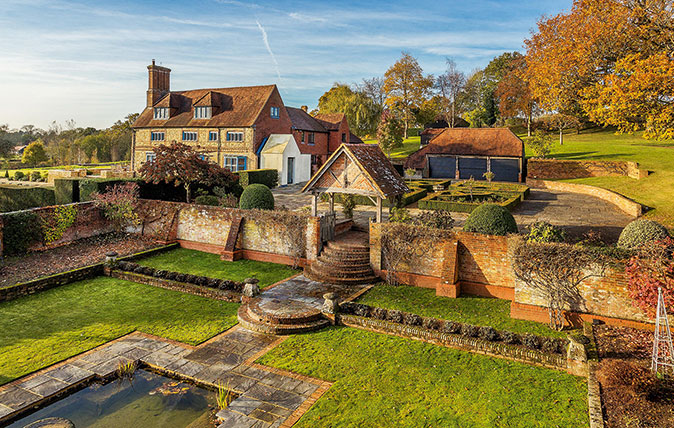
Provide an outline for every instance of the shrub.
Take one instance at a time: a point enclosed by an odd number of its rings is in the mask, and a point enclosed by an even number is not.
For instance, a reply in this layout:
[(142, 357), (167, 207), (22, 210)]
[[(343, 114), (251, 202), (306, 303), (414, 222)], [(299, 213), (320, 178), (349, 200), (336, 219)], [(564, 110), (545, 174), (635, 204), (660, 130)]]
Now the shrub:
[(179, 273), (175, 276), (174, 280), (178, 282), (186, 282), (187, 275), (185, 274)]
[(402, 323), (403, 319), (403, 314), (401, 311), (397, 310), (391, 310), (391, 309), (387, 311), (387, 319), (392, 322), (398, 323)]
[(345, 218), (349, 219), (353, 218), (353, 211), (356, 206), (356, 202), (354, 196), (350, 194), (344, 194), (341, 201), (342, 207), (342, 211), (345, 217)]
[(353, 310), (354, 315), (355, 315), (363, 317), (367, 317), (369, 316), (371, 312), (371, 308), (369, 306), (361, 304), (354, 304)]
[(541, 350), (548, 353), (556, 353), (560, 354), (562, 353), (562, 349), (558, 340), (551, 338), (547, 338), (542, 340), (541, 345)]
[(197, 278), (197, 276), (195, 275), (190, 274), (186, 274), (184, 282), (192, 284), (196, 284)]
[(450, 211), (440, 209), (438, 210), (424, 211), (414, 219), (414, 224), (426, 227), (448, 230), (452, 229), (454, 222)]
[(239, 207), (242, 209), (255, 209), (274, 210), (274, 197), (269, 188), (262, 184), (252, 184), (244, 189), (239, 202)]
[(17, 255), (26, 253), (31, 246), (42, 241), (43, 237), (42, 232), (42, 220), (36, 213), (28, 211), (29, 212), (17, 212), (3, 216), (3, 234), (2, 238), (4, 246), (4, 251), (5, 255)]
[(32, 171), (30, 174), (30, 180), (33, 181), (40, 181), (41, 179), (41, 175), (40, 171)]
[(494, 341), (498, 340), (499, 336), (497, 331), (493, 328), (488, 326), (484, 326), (479, 328), (478, 335), (481, 339), (489, 341)]
[(195, 204), (201, 205), (216, 206), (220, 205), (220, 200), (217, 196), (211, 195), (201, 195), (195, 198)]
[(170, 280), (175, 281), (179, 274), (176, 272), (169, 271), (166, 275), (166, 279)]
[(93, 193), (96, 206), (102, 209), (106, 218), (112, 222), (116, 229), (121, 231), (128, 226), (138, 225), (140, 222), (140, 218), (136, 210), (138, 204), (139, 190), (138, 184), (134, 182), (128, 182), (121, 184), (116, 184), (107, 189), (104, 193)]
[(246, 187), (252, 184), (263, 184), (270, 188), (275, 188), (278, 184), (278, 171), (275, 169), (259, 169), (257, 170), (252, 170), (240, 171), (237, 173), (239, 176), (239, 184), (245, 188)]
[(372, 317), (380, 320), (384, 320), (387, 319), (387, 309), (379, 307), (373, 307), (371, 313)]
[(13, 179), (16, 180), (20, 180), (26, 175), (21, 171), (16, 171), (14, 174)]
[(621, 233), (618, 242), (618, 246), (627, 249), (635, 249), (640, 247), (646, 243), (663, 239), (669, 236), (669, 234), (666, 228), (657, 222), (645, 219), (637, 219), (628, 224)]
[(155, 277), (163, 279), (166, 278), (167, 271), (165, 270), (156, 270), (154, 274)]
[(461, 324), (451, 321), (444, 321), (441, 326), (440, 329), (443, 333), (454, 334), (460, 333), (461, 331)]
[(531, 334), (524, 334), (522, 337), (522, 344), (529, 348), (534, 349), (539, 349), (541, 345), (539, 337), (535, 335)]
[(648, 314), (654, 316), (657, 305), (658, 289), (662, 288), (665, 304), (670, 308), (674, 303), (674, 238), (669, 237), (641, 247), (635, 256), (631, 257), (626, 266), (626, 273), (629, 281), (628, 286), (629, 295), (633, 300), (633, 304)]
[(505, 331), (500, 333), (500, 336), (503, 342), (509, 344), (516, 344), (520, 343), (520, 336), (517, 334), (509, 331)]
[(565, 233), (563, 230), (544, 221), (540, 221), (532, 224), (530, 227), (529, 232), (526, 238), (528, 242), (540, 242), (544, 243), (559, 242), (564, 242), (565, 238)]
[(622, 360), (604, 360), (600, 364), (597, 374), (598, 379), (604, 388), (617, 388), (631, 395), (636, 396), (647, 397), (655, 393), (658, 388), (658, 380), (648, 368)]
[(212, 278), (210, 278), (207, 283), (206, 286), (210, 288), (218, 288), (219, 283), (218, 279)]
[(437, 319), (428, 317), (424, 317), (422, 320), (422, 325), (425, 329), (434, 330), (439, 330), (442, 324), (442, 321)]
[(391, 210), (391, 214), (389, 218), (389, 222), (402, 223), (411, 223), (411, 217), (408, 210), (404, 208), (393, 207)]
[(462, 324), (461, 327), (460, 331), (463, 336), (470, 337), (477, 337), (479, 333), (479, 327), (473, 325), (467, 324)]
[(495, 235), (505, 235), (519, 232), (514, 218), (506, 208), (493, 204), (484, 204), (477, 207), (469, 216), (464, 224), (463, 231)]
[(411, 326), (418, 326), (422, 324), (422, 319), (419, 315), (411, 313), (404, 313), (403, 318), (404, 324)]

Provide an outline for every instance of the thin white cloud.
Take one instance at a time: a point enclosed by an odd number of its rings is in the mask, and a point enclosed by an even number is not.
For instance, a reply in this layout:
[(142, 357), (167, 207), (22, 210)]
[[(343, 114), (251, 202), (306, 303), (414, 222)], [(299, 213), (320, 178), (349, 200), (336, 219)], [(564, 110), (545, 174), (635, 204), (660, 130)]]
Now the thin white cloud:
[(282, 79), (279, 64), (270, 46), (267, 33), (261, 23), (256, 18), (256, 23), (262, 35), (263, 41), (266, 48), (274, 64), (275, 68), (279, 81), (283, 80)]

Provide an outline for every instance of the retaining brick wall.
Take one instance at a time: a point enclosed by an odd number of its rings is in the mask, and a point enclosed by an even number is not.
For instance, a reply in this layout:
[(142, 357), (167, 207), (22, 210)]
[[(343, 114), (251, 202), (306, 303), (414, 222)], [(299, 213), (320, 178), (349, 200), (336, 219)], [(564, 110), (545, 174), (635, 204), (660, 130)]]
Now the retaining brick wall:
[(625, 213), (634, 217), (638, 217), (643, 213), (643, 208), (640, 204), (609, 190), (593, 186), (571, 183), (555, 181), (528, 179), (526, 184), (532, 187), (548, 189), (572, 193), (577, 193), (597, 197), (614, 205)]
[(0, 302), (12, 300), (21, 297), (26, 296), (63, 285), (97, 276), (103, 273), (103, 262), (97, 264), (76, 269), (66, 272), (49, 276), (3, 288), (0, 288)]
[(640, 169), (638, 163), (626, 161), (598, 161), (576, 160), (536, 159), (530, 159), (527, 163), (527, 176), (534, 179), (550, 180), (580, 178), (610, 176), (625, 176), (637, 179), (640, 179), (648, 175), (648, 171)]

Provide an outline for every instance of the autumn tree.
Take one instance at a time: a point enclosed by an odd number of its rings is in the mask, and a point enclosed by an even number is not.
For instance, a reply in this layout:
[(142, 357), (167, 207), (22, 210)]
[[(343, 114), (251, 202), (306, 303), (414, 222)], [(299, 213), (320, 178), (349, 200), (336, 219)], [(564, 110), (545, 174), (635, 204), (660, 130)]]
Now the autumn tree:
[(139, 194), (139, 186), (134, 181), (112, 185), (104, 193), (93, 193), (94, 202), (97, 207), (101, 208), (106, 218), (111, 221), (117, 231), (122, 231), (127, 227), (138, 225), (141, 221), (137, 211)]
[(500, 115), (505, 118), (524, 117), (527, 128), (527, 136), (531, 138), (531, 127), (534, 114), (536, 110), (536, 103), (529, 87), (529, 83), (526, 78), (526, 62), (522, 56), (511, 61), (509, 68), (498, 84), (495, 93), (498, 103)]
[(144, 163), (138, 171), (146, 182), (152, 182), (156, 184), (161, 182), (172, 183), (176, 186), (182, 185), (186, 190), (186, 202), (191, 203), (191, 190), (195, 185), (229, 187), (238, 181), (238, 176), (214, 163), (205, 160), (202, 155), (190, 146), (176, 142), (169, 145), (158, 145), (155, 150), (155, 159)]
[(358, 86), (359, 90), (365, 94), (369, 98), (373, 101), (373, 103), (379, 107), (383, 110), (386, 100), (386, 92), (384, 88), (385, 81), (383, 77), (373, 77), (369, 79), (363, 79), (362, 83)]
[(464, 73), (458, 69), (455, 62), (451, 59), (447, 57), (446, 62), (446, 71), (435, 78), (435, 87), (442, 101), (440, 104), (441, 112), (448, 124), (449, 128), (454, 128), (457, 115), (462, 112), (459, 104), (461, 91), (463, 90), (466, 83), (466, 77)]
[(542, 118), (543, 123), (548, 129), (557, 131), (559, 134), (559, 144), (563, 146), (563, 134), (564, 130), (572, 128), (576, 128), (580, 127), (581, 123), (579, 119), (575, 116), (558, 113), (556, 114), (549, 115)]
[(390, 158), (391, 151), (396, 148), (402, 147), (404, 131), (404, 124), (390, 111), (386, 110), (382, 113), (380, 122), (377, 131), (377, 135), (378, 143), (383, 152)]
[(363, 92), (356, 90), (345, 84), (339, 83), (335, 83), (331, 89), (325, 93), (319, 98), (318, 109), (318, 113), (344, 113), (351, 128), (356, 135), (362, 136), (375, 133), (381, 111), (381, 107), (376, 104)]
[(666, 305), (670, 308), (674, 307), (674, 239), (668, 237), (663, 240), (644, 245), (640, 248), (637, 254), (630, 259), (626, 267), (626, 271), (629, 282), (629, 293), (635, 305), (651, 316), (655, 315), (658, 295), (658, 287), (663, 289)]
[(553, 141), (549, 134), (544, 131), (538, 128), (532, 135), (526, 138), (525, 142), (532, 152), (534, 157), (541, 158), (546, 158), (551, 151), (553, 143)]
[(413, 110), (419, 107), (427, 97), (429, 92), (433, 85), (433, 80), (432, 76), (425, 76), (421, 67), (413, 56), (409, 53), (403, 52), (402, 57), (392, 66), (386, 71), (385, 75), (384, 90), (387, 96), (386, 103), (390, 109), (400, 112), (404, 126), (404, 138), (408, 137), (409, 124), (413, 117)]
[(24, 150), (22, 158), (22, 163), (33, 166), (49, 160), (43, 143), (40, 139), (29, 144)]

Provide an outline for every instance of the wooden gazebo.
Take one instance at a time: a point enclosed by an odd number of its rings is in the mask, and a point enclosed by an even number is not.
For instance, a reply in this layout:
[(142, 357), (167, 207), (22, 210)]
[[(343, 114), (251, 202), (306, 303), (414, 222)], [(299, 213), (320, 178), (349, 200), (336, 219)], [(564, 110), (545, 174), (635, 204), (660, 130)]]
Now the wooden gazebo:
[(409, 192), (407, 185), (381, 150), (377, 144), (342, 144), (330, 157), (305, 186), (301, 192), (313, 194), (312, 207), (312, 215), (316, 216), (318, 201), (321, 193), (327, 193), (329, 197), (329, 212), (334, 215), (334, 193), (361, 195), (370, 198), (377, 208), (376, 217), (377, 222), (382, 222), (382, 212), (383, 200), (402, 195)]

